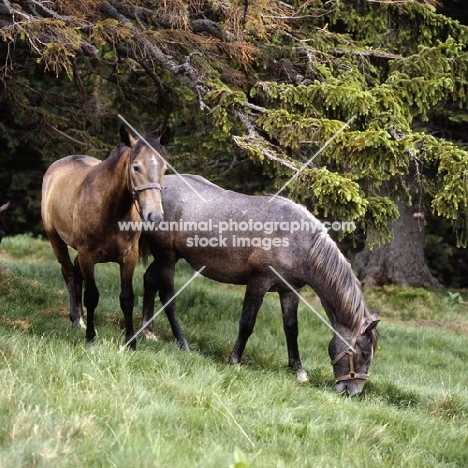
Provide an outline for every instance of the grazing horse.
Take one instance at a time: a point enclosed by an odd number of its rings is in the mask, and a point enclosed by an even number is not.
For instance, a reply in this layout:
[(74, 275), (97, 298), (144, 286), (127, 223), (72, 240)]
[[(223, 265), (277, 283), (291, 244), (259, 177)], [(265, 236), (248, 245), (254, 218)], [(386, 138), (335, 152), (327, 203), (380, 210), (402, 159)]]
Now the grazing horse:
[(10, 205), (10, 201), (0, 207), (0, 242), (5, 235), (7, 231), (6, 224), (4, 217), (4, 215), (8, 209)]
[[(96, 286), (94, 270), (97, 263), (114, 262), (119, 263), (121, 283), (120, 303), (125, 319), (126, 341), (133, 350), (136, 346), (132, 320), (134, 298), (132, 284), (132, 278), (138, 259), (140, 231), (121, 231), (121, 223), (147, 221), (157, 223), (161, 221), (164, 213), (161, 198), (161, 185), (166, 166), (165, 159), (167, 155), (164, 146), (168, 137), (157, 139), (149, 134), (143, 140), (135, 140), (121, 127), (122, 144), (104, 161), (83, 155), (71, 155), (54, 162), (46, 172), (43, 179), (41, 212), (45, 231), (51, 243), (56, 257), (62, 268), (62, 274), (68, 287), (70, 299), (70, 318), (73, 324), (84, 327), (81, 299), (83, 280), (85, 285), (84, 302), (87, 312), (86, 338), (89, 342), (95, 339), (94, 312), (99, 300), (99, 293)], [(71, 262), (67, 246), (74, 248), (78, 252), (75, 261)]]
[[(250, 196), (222, 189), (199, 176), (186, 175), (165, 177), (163, 206), (166, 213), (165, 221), (156, 229), (145, 233), (145, 237), (154, 259), (144, 275), (144, 295), (142, 325), (150, 337), (153, 331), (153, 315), (155, 295), (158, 290), (161, 301), (164, 305), (173, 298), (175, 263), (183, 257), (196, 271), (203, 267), (202, 275), (220, 282), (247, 285), (237, 339), (229, 359), (229, 364), (239, 364), (248, 339), (253, 330), (257, 314), (266, 293), (273, 290), (279, 293), (290, 366), (300, 381), (307, 381), (308, 377), (301, 364), (297, 340), (298, 334), (297, 312), (300, 288), (307, 284), (316, 291), (335, 332), (329, 344), (329, 353), (334, 371), (337, 392), (347, 391), (349, 395), (360, 393), (364, 387), (377, 341), (377, 314), (370, 314), (366, 308), (360, 286), (349, 264), (320, 222), (301, 206), (281, 197)], [(180, 348), (189, 349), (181, 330), (175, 312), (175, 299), (164, 308)], [(198, 194), (206, 201), (201, 203)]]

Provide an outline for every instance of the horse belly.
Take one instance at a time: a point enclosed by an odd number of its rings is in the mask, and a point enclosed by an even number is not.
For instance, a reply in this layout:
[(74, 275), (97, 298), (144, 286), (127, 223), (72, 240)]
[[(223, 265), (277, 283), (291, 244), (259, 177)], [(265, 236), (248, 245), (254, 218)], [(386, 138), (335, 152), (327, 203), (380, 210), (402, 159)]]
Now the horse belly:
[(268, 263), (275, 262), (262, 252), (259, 252), (255, 249), (224, 247), (210, 247), (196, 246), (192, 244), (189, 239), (186, 239), (177, 246), (178, 255), (186, 260), (196, 271), (203, 267), (202, 275), (209, 278), (222, 283), (245, 285), (253, 274), (258, 274), (262, 272), (269, 275)]
[[(244, 285), (246, 284), (249, 276), (249, 272), (248, 268), (234, 268), (230, 267), (225, 264), (210, 262), (203, 262), (208, 264), (206, 265), (201, 265), (205, 267), (201, 274), (206, 277), (222, 283)], [(201, 267), (199, 262), (193, 264), (189, 262), (194, 269), (199, 270)]]

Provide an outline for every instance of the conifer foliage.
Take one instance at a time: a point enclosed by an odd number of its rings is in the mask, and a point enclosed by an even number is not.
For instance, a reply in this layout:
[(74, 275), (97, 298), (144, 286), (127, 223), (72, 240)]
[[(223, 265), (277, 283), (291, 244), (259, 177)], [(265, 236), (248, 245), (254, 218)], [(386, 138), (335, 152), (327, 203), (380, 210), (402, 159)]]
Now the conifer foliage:
[(38, 144), (52, 159), (81, 147), (83, 152), (100, 154), (112, 140), (110, 119), (115, 127), (116, 115), (122, 113), (135, 121), (172, 122), (188, 135), (209, 127), (199, 138), (202, 148), (242, 152), (264, 168), (278, 188), (297, 172), (287, 192), (319, 215), (355, 221), (379, 242), (389, 238), (388, 223), (398, 217), (397, 199), (406, 201), (415, 196), (427, 210), (454, 222), (462, 246), (468, 242), (468, 152), (461, 146), (432, 132), (429, 123), (438, 118), (465, 123), (468, 94), (468, 28), (437, 12), (434, 0), (286, 0), (164, 0), (75, 0), (0, 0), (0, 34), (2, 57), (0, 65), (1, 117), (6, 126), (10, 149), (19, 147), (18, 135), (38, 138)]

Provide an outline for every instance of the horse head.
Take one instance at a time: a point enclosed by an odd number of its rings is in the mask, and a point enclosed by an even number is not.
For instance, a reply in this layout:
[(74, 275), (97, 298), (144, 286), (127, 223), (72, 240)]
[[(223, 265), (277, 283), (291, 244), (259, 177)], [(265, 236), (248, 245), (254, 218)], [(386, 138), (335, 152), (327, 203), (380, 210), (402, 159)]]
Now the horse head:
[(6, 232), (6, 225), (4, 219), (4, 213), (6, 212), (10, 205), (10, 202), (8, 202), (0, 207), (0, 243)]
[(124, 144), (129, 147), (131, 151), (129, 156), (128, 167), (127, 186), (131, 193), (138, 211), (141, 217), (145, 221), (159, 223), (163, 218), (164, 213), (162, 203), (161, 191), (163, 178), (166, 168), (167, 153), (165, 147), (169, 139), (169, 131), (164, 132), (159, 138), (149, 135), (141, 139), (136, 140), (121, 126), (121, 137)]
[(369, 370), (376, 347), (377, 343), (377, 334), (376, 327), (378, 323), (378, 313), (373, 313), (360, 325), (354, 330), (341, 326), (337, 327), (336, 332), (329, 344), (329, 354), (334, 372), (336, 387), (336, 391), (340, 393), (346, 391), (349, 396), (353, 396), (361, 393), (364, 387), (365, 382), (369, 375)]

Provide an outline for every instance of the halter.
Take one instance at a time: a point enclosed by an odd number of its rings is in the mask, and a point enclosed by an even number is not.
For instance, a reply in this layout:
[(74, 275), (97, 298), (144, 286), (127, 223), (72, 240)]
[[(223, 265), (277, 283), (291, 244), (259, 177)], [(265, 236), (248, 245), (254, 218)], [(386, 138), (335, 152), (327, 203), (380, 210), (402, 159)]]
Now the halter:
[(332, 366), (345, 356), (348, 355), (349, 359), (349, 373), (345, 375), (335, 379), (335, 383), (346, 380), (350, 380), (359, 379), (366, 380), (369, 376), (369, 374), (356, 373), (354, 369), (354, 354), (355, 354), (353, 350), (362, 327), (359, 327), (357, 332), (354, 335), (351, 341), (350, 346), (348, 349), (342, 352), (331, 361)]
[(130, 154), (128, 165), (128, 172), (127, 177), (130, 186), (129, 189), (131, 193), (133, 201), (134, 202), (138, 212), (141, 217), (141, 208), (137, 196), (138, 192), (144, 191), (150, 189), (154, 189), (162, 191), (162, 187), (161, 187), (160, 183), (154, 182), (139, 185), (135, 185), (131, 175), (131, 167), (132, 159)]

